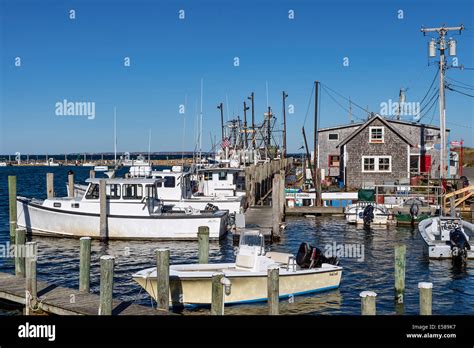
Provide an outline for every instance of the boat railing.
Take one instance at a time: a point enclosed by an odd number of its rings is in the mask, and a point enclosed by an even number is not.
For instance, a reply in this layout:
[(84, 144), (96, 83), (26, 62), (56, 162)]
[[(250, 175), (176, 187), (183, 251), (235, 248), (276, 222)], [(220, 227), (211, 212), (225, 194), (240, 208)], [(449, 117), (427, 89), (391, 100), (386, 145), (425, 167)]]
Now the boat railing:
[(381, 204), (398, 205), (411, 198), (417, 198), (431, 205), (440, 206), (443, 190), (442, 186), (422, 185), (396, 184), (385, 184), (381, 185), (374, 185), (375, 193), (375, 201)]

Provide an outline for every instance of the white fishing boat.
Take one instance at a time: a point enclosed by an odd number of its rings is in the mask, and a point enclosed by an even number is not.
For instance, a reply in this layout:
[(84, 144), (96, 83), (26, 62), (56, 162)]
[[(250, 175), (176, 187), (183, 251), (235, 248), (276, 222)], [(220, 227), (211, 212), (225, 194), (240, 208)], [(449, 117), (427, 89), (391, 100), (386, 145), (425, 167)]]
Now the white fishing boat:
[(383, 205), (372, 202), (357, 202), (346, 207), (344, 212), (345, 216), (347, 222), (351, 224), (378, 225), (386, 225), (388, 222), (388, 218), (390, 214), (387, 208)]
[[(107, 236), (111, 239), (156, 239), (189, 240), (197, 239), (198, 226), (208, 226), (210, 233), (209, 237), (214, 240), (222, 238), (227, 231), (228, 217), (228, 212), (219, 210), (205, 211), (190, 208), (182, 211), (167, 210), (157, 194), (157, 185), (165, 181), (161, 179), (125, 179), (104, 179), (106, 183), (107, 207)], [(80, 237), (85, 236), (100, 237), (100, 218), (99, 179), (87, 179), (88, 187), (85, 195), (76, 197), (54, 198), (42, 200), (21, 197), (17, 197), (18, 225), (25, 228), (35, 234), (49, 235), (65, 237)]]
[(240, 168), (232, 168), (210, 167), (209, 168), (205, 168), (197, 170), (197, 178), (198, 188), (197, 195), (226, 197), (231, 196), (245, 196), (245, 171)]
[(428, 250), (429, 258), (438, 259), (460, 258), (461, 259), (474, 259), (474, 253), (469, 243), (470, 239), (474, 234), (474, 224), (468, 222), (456, 217), (446, 217), (434, 217), (423, 220), (419, 223), (418, 228)]
[[(170, 303), (176, 306), (197, 305), (207, 305), (211, 303), (212, 275), (221, 272), (231, 282), (223, 301), (227, 304), (234, 304), (263, 301), (267, 301), (267, 272), (269, 268), (279, 268), (279, 296), (282, 298), (318, 292), (338, 288), (341, 280), (342, 270), (336, 258), (326, 258), (319, 249), (310, 246), (306, 242), (301, 245), (296, 257), (292, 254), (277, 252), (265, 252), (264, 237), (259, 231), (247, 230), (241, 236), (239, 248), (235, 263), (197, 264), (179, 264), (170, 266)], [(157, 276), (156, 267), (139, 271), (133, 275), (133, 279), (141, 286), (155, 299), (157, 298)]]
[(0, 161), (0, 167), (6, 167), (7, 165), (7, 163), (3, 161)]

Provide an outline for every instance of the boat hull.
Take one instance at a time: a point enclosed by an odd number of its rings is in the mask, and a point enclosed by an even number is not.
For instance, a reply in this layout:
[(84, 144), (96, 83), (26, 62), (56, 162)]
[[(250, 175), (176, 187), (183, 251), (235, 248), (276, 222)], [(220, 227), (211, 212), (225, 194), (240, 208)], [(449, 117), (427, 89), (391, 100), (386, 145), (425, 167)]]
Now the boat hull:
[[(345, 216), (347, 223), (352, 224), (357, 224), (364, 225), (363, 214), (364, 210), (367, 205), (351, 205), (346, 208), (345, 212)], [(371, 225), (388, 225), (388, 218), (390, 214), (387, 213), (384, 208), (379, 207), (378, 205), (372, 204), (374, 207), (374, 217)]]
[[(342, 272), (342, 267), (332, 266), (327, 269), (315, 269), (293, 272), (280, 269), (279, 282), (279, 297), (284, 298), (306, 294), (325, 291), (338, 288), (340, 283)], [(170, 300), (173, 305), (210, 305), (212, 298), (212, 276), (204, 277), (180, 276), (179, 272), (174, 272), (172, 268), (170, 271)], [(267, 301), (267, 272), (257, 272), (254, 274), (238, 274), (226, 270), (221, 263), (220, 268), (214, 271), (222, 271), (231, 282), (231, 291), (230, 295), (224, 295), (224, 302), (227, 304), (235, 304)], [(156, 300), (157, 296), (156, 290), (157, 286), (156, 276), (147, 277), (136, 274), (133, 279), (141, 286)], [(209, 264), (204, 266), (215, 267), (216, 265)], [(229, 264), (230, 267), (235, 264)]]
[[(107, 217), (107, 238), (112, 239), (140, 239), (179, 240), (193, 240), (197, 239), (198, 226), (209, 226), (209, 238), (215, 240), (221, 239), (227, 231), (228, 214), (224, 211), (212, 214), (179, 216), (175, 214), (151, 216), (129, 216), (111, 215)], [(88, 236), (94, 238), (100, 238), (100, 218), (99, 214), (69, 212), (45, 207), (25, 199), (18, 198), (17, 202), (18, 220), (18, 226), (25, 228), (32, 234), (64, 237), (79, 237)]]

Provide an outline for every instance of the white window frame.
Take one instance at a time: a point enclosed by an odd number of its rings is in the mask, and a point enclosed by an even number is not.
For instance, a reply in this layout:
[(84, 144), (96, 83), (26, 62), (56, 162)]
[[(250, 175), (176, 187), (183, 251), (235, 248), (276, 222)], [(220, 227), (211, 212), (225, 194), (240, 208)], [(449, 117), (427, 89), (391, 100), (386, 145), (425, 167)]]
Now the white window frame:
[[(390, 155), (382, 155), (380, 156), (362, 156), (361, 163), (362, 172), (365, 173), (391, 173), (392, 171), (392, 156)], [(379, 167), (379, 160), (382, 158), (388, 158), (389, 160), (389, 170), (380, 170)], [(374, 170), (365, 170), (364, 163), (366, 158), (369, 159), (369, 158), (374, 159)]]
[[(339, 133), (328, 133), (328, 141), (339, 141)], [(330, 139), (329, 135), (333, 135), (333, 134), (337, 135), (337, 139)]]
[[(384, 143), (384, 126), (373, 126), (369, 127), (369, 143), (373, 143), (377, 144), (380, 143)], [(382, 137), (381, 141), (376, 140), (372, 139), (372, 130), (374, 130), (375, 129), (381, 129), (382, 131)]]

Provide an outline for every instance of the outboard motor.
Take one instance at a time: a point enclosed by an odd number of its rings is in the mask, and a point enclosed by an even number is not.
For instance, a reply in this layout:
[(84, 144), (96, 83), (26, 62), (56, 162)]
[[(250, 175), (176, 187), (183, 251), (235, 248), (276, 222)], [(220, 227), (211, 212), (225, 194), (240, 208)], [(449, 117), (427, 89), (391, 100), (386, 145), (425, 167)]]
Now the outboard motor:
[(216, 206), (210, 203), (208, 203), (205, 207), (205, 209), (203, 210), (208, 211), (215, 212), (219, 210), (220, 209)]
[(414, 203), (412, 203), (410, 207), (409, 213), (410, 211), (411, 221), (413, 225), (414, 221), (417, 217), (419, 212), (419, 208), (418, 204)]
[(371, 222), (372, 224), (374, 217), (374, 206), (369, 204), (365, 207), (362, 215), (363, 215), (364, 226), (365, 225), (370, 225)]
[(450, 240), (449, 242), (451, 247), (452, 255), (453, 259), (459, 259), (465, 261), (467, 258), (467, 250), (471, 250), (470, 244), (466, 238), (460, 227), (456, 227), (456, 228), (450, 231)]
[(301, 243), (296, 256), (296, 261), (298, 265), (302, 268), (316, 268), (321, 267), (322, 263), (326, 263), (334, 265), (338, 265), (339, 261), (336, 257), (332, 257), (328, 258), (323, 255), (323, 253), (320, 249), (310, 245), (309, 243)]

